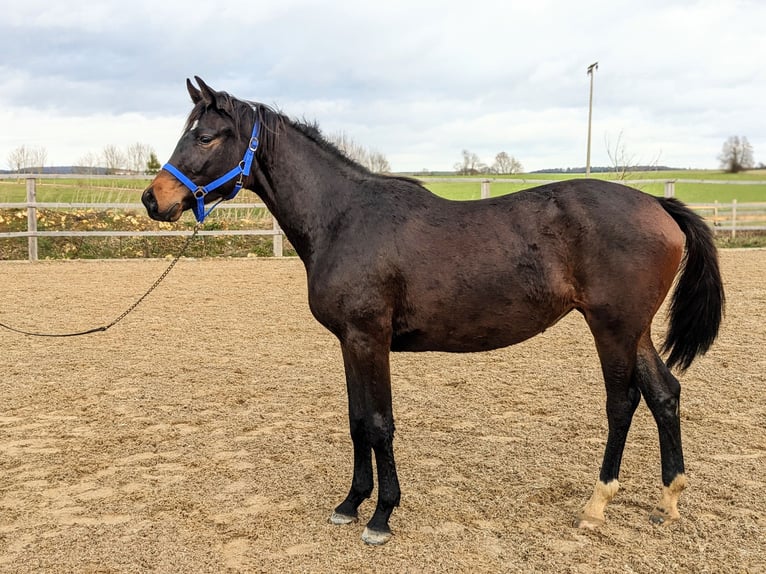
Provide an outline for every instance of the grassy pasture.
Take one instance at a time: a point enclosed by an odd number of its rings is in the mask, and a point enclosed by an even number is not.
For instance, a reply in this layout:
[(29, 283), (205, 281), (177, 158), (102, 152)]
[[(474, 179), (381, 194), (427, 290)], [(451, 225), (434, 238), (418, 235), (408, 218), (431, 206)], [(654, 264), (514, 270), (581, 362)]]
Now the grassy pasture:
[[(729, 203), (735, 199), (739, 202), (766, 202), (766, 185), (738, 185), (737, 182), (750, 181), (766, 181), (766, 171), (761, 170), (740, 174), (729, 174), (713, 171), (681, 171), (633, 173), (628, 176), (628, 180), (675, 180), (676, 197), (688, 203), (707, 203), (715, 201)], [(480, 198), (481, 185), (477, 177), (466, 177), (463, 182), (458, 178), (454, 181), (433, 181), (428, 178), (422, 178), (427, 188), (438, 195), (451, 199), (468, 200)], [(490, 191), (492, 196), (503, 195), (538, 185), (546, 181), (584, 178), (581, 174), (522, 174), (518, 176), (509, 176), (498, 179), (524, 179), (525, 183), (491, 182)], [(659, 196), (664, 194), (664, 183), (628, 183), (647, 193)], [(594, 178), (616, 181), (615, 174), (593, 174)], [(731, 186), (721, 183), (706, 183), (710, 181), (732, 182)], [(705, 180), (705, 183), (687, 182), (689, 180)]]
[[(756, 170), (738, 174), (728, 174), (718, 171), (686, 171), (640, 172), (628, 174), (627, 180), (676, 180), (676, 197), (689, 203), (706, 203), (716, 201), (729, 204), (734, 198), (739, 202), (766, 202), (766, 185), (736, 185), (735, 182), (756, 181), (766, 181), (766, 170)], [(39, 202), (94, 203), (134, 203), (140, 201), (140, 194), (149, 183), (151, 179), (113, 178), (106, 177), (90, 179), (73, 177), (64, 179), (39, 179), (37, 186), (37, 198)], [(435, 194), (451, 199), (462, 200), (479, 199), (481, 186), (478, 177), (455, 178), (451, 181), (433, 181), (440, 178), (422, 178), (425, 186)], [(492, 196), (504, 195), (534, 186), (546, 181), (583, 178), (584, 174), (521, 174), (517, 176), (505, 176), (499, 179), (522, 179), (525, 183), (493, 182), (490, 187)], [(25, 184), (23, 179), (0, 180), (0, 202), (23, 202), (25, 198)], [(631, 185), (653, 195), (663, 195), (664, 183), (636, 183)], [(234, 201), (259, 202), (256, 196), (244, 193)], [(592, 174), (594, 178), (618, 181), (613, 173)], [(686, 180), (706, 180), (705, 183), (686, 183)], [(714, 183), (708, 181), (732, 182), (732, 186)]]

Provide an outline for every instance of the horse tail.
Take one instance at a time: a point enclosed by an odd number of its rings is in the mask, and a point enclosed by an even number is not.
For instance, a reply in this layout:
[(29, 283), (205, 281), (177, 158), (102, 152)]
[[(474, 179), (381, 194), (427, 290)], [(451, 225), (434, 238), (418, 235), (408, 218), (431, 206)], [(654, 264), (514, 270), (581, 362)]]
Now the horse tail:
[(671, 298), (669, 326), (665, 340), (661, 348), (662, 353), (669, 353), (666, 363), (669, 368), (678, 367), (681, 371), (686, 370), (697, 356), (705, 354), (717, 337), (724, 309), (725, 296), (712, 232), (703, 219), (680, 201), (674, 198), (659, 198), (660, 204), (679, 226), (686, 237), (686, 249), (679, 276)]

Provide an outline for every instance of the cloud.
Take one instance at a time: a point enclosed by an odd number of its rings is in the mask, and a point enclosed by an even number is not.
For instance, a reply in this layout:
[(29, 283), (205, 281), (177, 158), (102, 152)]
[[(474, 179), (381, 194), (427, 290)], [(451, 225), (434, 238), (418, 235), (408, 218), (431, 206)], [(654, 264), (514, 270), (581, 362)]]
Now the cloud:
[(593, 163), (608, 164), (605, 140), (621, 134), (635, 156), (654, 157), (661, 151), (663, 164), (714, 168), (721, 143), (731, 134), (747, 135), (758, 159), (766, 156), (766, 121), (761, 110), (766, 97), (766, 80), (759, 63), (766, 46), (761, 29), (766, 7), (758, 0), (649, 0), (640, 4), (618, 0), (507, 2), (484, 0), (452, 5), (432, 0), (417, 2), (392, 0), (384, 4), (305, 0), (234, 0), (223, 5), (179, 0), (87, 3), (81, 0), (55, 4), (29, 0), (6, 9), (0, 25), (0, 120), (0, 167), (11, 150), (24, 143), (43, 142), (51, 163), (73, 163), (86, 147), (96, 153), (106, 145), (140, 141), (154, 146), (162, 161), (169, 156), (190, 105), (183, 81), (194, 74), (237, 96), (275, 105), (290, 115), (318, 121), (326, 132), (344, 131), (359, 142), (385, 153), (395, 170), (450, 169), (466, 147), (490, 163), (499, 150), (517, 156), (528, 169), (584, 165), (589, 83), (584, 69), (595, 60), (601, 62), (594, 79)]

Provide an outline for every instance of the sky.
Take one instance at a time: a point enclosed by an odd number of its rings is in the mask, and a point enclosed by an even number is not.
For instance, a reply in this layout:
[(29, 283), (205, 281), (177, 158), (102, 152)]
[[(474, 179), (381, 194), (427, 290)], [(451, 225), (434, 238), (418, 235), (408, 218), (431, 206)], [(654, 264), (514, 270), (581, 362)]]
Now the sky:
[(325, 134), (344, 133), (359, 144), (385, 155), (393, 171), (452, 170), (466, 149), (490, 165), (501, 150), (518, 159), (526, 171), (585, 166), (590, 85), (587, 66), (600, 63), (593, 77), (592, 166), (611, 166), (617, 158), (629, 163), (715, 170), (724, 141), (733, 134), (749, 139), (756, 162), (766, 162), (766, 0), (512, 0), (351, 2), (347, 0), (231, 0), (221, 3), (192, 0), (66, 0), (10, 0), (0, 20), (0, 169), (9, 169), (9, 154), (21, 146), (46, 149), (48, 165), (73, 165), (109, 146), (150, 145), (163, 163), (170, 157), (191, 106), (184, 79), (198, 75), (215, 89), (276, 107), (292, 118), (316, 121)]

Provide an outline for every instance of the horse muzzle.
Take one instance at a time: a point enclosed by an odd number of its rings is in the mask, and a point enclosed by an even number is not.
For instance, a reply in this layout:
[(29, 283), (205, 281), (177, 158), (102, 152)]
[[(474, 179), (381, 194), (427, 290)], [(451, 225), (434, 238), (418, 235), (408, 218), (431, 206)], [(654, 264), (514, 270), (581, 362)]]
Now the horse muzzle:
[(159, 221), (171, 222), (176, 221), (180, 218), (184, 210), (182, 202), (175, 202), (161, 210), (155, 194), (153, 188), (149, 187), (142, 193), (142, 202), (145, 207), (150, 218)]
[(159, 173), (142, 194), (142, 202), (146, 209), (148, 216), (155, 220), (170, 222), (177, 221), (181, 216), (184, 210), (191, 206), (190, 195), (187, 190), (176, 181), (171, 175), (164, 172)]

